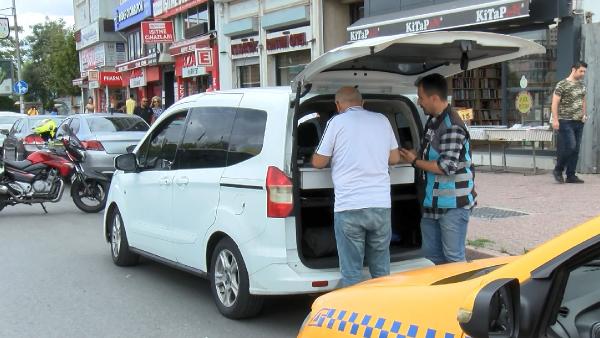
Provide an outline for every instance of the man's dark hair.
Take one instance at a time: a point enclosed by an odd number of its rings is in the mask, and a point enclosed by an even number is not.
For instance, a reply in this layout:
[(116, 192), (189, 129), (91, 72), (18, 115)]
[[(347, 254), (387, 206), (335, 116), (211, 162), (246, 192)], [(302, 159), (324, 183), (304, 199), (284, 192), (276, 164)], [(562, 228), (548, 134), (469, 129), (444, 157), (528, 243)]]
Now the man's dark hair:
[(429, 96), (436, 95), (443, 100), (447, 100), (448, 94), (448, 84), (446, 78), (440, 74), (434, 73), (418, 79), (416, 83), (417, 87), (421, 86), (425, 93)]
[(134, 95), (132, 94), (130, 94), (130, 98), (133, 99), (134, 99)]
[(584, 68), (588, 68), (588, 64), (583, 61), (579, 61), (575, 63), (574, 63), (572, 67), (572, 69), (574, 69), (576, 70), (582, 67)]

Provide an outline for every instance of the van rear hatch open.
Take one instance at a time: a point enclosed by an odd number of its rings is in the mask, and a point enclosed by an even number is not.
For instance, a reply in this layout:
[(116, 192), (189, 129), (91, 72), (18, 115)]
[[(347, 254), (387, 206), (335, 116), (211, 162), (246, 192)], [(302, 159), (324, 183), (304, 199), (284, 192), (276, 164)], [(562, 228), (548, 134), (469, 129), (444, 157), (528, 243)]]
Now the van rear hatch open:
[[(292, 82), (295, 100), (293, 168), (296, 211), (297, 244), (300, 258), (306, 266), (317, 269), (337, 267), (337, 256), (333, 231), (333, 210), (334, 198), (330, 169), (317, 170), (310, 167), (309, 158), (317, 145), (327, 121), (336, 112), (332, 96), (341, 86), (357, 86), (365, 99), (365, 108), (386, 115), (396, 133), (400, 146), (407, 148), (416, 148), (420, 142), (422, 126), (414, 104), (403, 95), (417, 92), (413, 84), (419, 77), (432, 73), (440, 73), (447, 78), (464, 70), (476, 68), (533, 54), (545, 53), (545, 48), (537, 43), (516, 37), (482, 32), (433, 32), (382, 37), (357, 42), (329, 51), (309, 64)], [(416, 179), (419, 175), (408, 164), (390, 168), (392, 179), (392, 261), (397, 262), (418, 257), (421, 243), (419, 223), (421, 216)], [(308, 94), (309, 99), (300, 100), (301, 95)]]

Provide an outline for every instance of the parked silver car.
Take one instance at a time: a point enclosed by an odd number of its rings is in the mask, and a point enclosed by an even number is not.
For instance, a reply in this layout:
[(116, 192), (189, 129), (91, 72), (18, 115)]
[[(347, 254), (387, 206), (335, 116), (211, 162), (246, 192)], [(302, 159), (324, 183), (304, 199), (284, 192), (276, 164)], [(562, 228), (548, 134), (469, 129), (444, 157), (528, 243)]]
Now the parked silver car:
[(46, 119), (53, 119), (58, 126), (67, 116), (53, 115), (36, 115), (34, 116), (20, 115), (20, 117), (13, 125), (3, 142), (3, 158), (6, 159), (18, 161), (25, 160), (28, 155), (41, 149), (45, 146), (46, 141), (39, 135), (34, 134), (32, 130), (37, 124)]
[(142, 138), (150, 126), (141, 118), (137, 116), (118, 113), (113, 114), (93, 113), (91, 114), (82, 114), (72, 115), (65, 119), (58, 129), (55, 139), (58, 141), (54, 143), (55, 148), (62, 148), (62, 139), (64, 135), (63, 125), (68, 124), (75, 134), (81, 141), (86, 150), (86, 159), (83, 165), (85, 169), (92, 170), (105, 175), (111, 175), (114, 171), (114, 158), (118, 155), (126, 153), (129, 147), (133, 148)]

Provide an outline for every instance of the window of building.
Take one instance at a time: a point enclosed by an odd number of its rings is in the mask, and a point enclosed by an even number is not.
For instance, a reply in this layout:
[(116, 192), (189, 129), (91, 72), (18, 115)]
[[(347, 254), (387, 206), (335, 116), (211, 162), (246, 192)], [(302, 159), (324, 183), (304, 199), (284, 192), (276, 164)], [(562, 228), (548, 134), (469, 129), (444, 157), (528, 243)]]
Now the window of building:
[(183, 25), (185, 30), (184, 34), (186, 38), (189, 38), (200, 35), (205, 34), (210, 31), (215, 29), (214, 24), (214, 7), (210, 4), (205, 3), (201, 5), (190, 9), (184, 14), (183, 19)]
[(128, 51), (128, 60), (134, 60), (139, 58), (143, 56), (143, 47), (141, 41), (141, 36), (140, 29), (132, 32), (127, 35)]
[(200, 107), (192, 110), (190, 118), (187, 123), (185, 133), (181, 147), (177, 150), (177, 169), (217, 168), (226, 166), (227, 153), (229, 146), (229, 141), (236, 112), (236, 108), (224, 107)]
[(305, 68), (305, 66), (311, 62), (311, 50), (304, 50), (291, 52), (278, 54), (276, 56), (276, 75), (277, 85), (290, 85), (291, 81)]
[(364, 18), (364, 3), (365, 2), (361, 1), (359, 2), (350, 4), (349, 6), (350, 14), (350, 24), (352, 24), (361, 19)]
[(260, 68), (259, 64), (253, 64), (251, 65), (246, 65), (237, 67), (239, 79), (239, 88), (260, 87)]
[(259, 154), (262, 150), (267, 119), (267, 115), (266, 111), (238, 108), (230, 140), (228, 154), (227, 167), (247, 160)]

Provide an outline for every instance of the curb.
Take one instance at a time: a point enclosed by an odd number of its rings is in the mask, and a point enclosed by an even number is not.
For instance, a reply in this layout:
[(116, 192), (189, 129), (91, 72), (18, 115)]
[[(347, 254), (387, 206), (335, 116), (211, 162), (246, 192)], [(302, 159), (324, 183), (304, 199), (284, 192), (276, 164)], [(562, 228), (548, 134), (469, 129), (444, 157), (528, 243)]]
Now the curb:
[(506, 254), (496, 251), (488, 249), (482, 248), (478, 248), (471, 246), (466, 246), (466, 252), (467, 260), (471, 260), (491, 258), (497, 257), (508, 256), (510, 255)]

